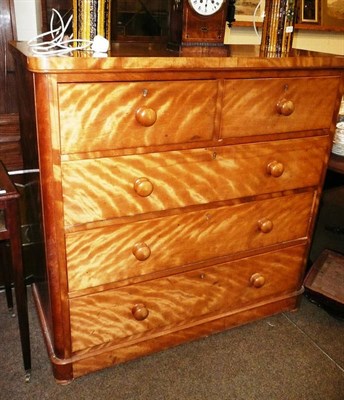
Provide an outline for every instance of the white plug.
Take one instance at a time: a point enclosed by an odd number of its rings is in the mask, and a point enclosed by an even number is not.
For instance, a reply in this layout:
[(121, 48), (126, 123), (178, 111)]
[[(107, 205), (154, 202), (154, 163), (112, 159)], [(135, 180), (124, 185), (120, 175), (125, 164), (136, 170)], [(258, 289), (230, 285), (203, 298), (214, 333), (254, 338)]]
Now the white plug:
[(105, 53), (108, 51), (109, 47), (109, 42), (107, 39), (100, 35), (96, 35), (94, 38), (91, 48), (94, 51), (98, 53)]

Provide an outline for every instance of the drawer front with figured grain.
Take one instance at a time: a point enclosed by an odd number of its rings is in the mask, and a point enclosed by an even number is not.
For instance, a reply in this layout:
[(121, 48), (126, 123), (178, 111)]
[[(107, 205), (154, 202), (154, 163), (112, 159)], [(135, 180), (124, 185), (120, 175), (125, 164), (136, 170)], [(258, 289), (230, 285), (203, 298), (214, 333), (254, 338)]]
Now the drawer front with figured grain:
[(285, 140), (281, 141), (169, 152), (64, 162), (62, 166), (65, 226), (69, 226), (124, 216), (129, 216), (151, 212), (216, 202), (231, 199), (318, 185), (329, 145), (327, 137), (314, 137), (316, 138)]
[(333, 119), (334, 107), (340, 83), (340, 77), (302, 78), (230, 80), (225, 82), (222, 119), (221, 126), (221, 134), (223, 138), (231, 137), (268, 134), (320, 129), (329, 129)]
[(106, 227), (66, 234), (66, 249), (69, 287), (70, 291), (103, 285), (109, 283), (177, 267), (248, 250), (256, 249), (307, 237), (309, 221), (313, 204), (313, 191), (300, 194), (224, 207), (175, 215), (156, 219)]
[(244, 306), (255, 305), (260, 301), (276, 300), (277, 296), (295, 292), (300, 286), (300, 274), (303, 263), (304, 247), (298, 246), (257, 256), (246, 258), (228, 263), (188, 272), (139, 284), (70, 299), (70, 312), (72, 347), (74, 352), (106, 343), (117, 342), (126, 339), (146, 339), (151, 334), (156, 334), (165, 330), (181, 329), (184, 324), (190, 325), (199, 323), (203, 320), (214, 318), (222, 313), (231, 312)]
[(203, 140), (212, 140), (216, 115), (217, 87), (217, 81), (174, 81), (170, 82), (148, 82), (59, 84), (59, 93), (61, 148), (63, 154), (106, 150), (110, 149), (127, 148), (188, 142), (195, 142)]

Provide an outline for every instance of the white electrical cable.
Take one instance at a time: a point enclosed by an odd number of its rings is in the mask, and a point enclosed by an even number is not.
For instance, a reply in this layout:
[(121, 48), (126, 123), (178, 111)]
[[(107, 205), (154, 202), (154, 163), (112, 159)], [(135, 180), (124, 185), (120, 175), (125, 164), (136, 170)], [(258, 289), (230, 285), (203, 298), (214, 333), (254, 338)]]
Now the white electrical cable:
[[(64, 55), (76, 50), (91, 50), (102, 53), (106, 53), (108, 51), (109, 43), (106, 39), (98, 35), (94, 38), (96, 40), (73, 39), (71, 34), (70, 38), (66, 33), (74, 15), (70, 16), (66, 24), (65, 24), (60, 14), (56, 9), (52, 9), (52, 16), (50, 22), (50, 31), (41, 34), (29, 40), (28, 44), (32, 52), (37, 55)], [(55, 15), (59, 18), (60, 27), (53, 29)], [(49, 35), (53, 38), (49, 41), (43, 42), (38, 41)], [(101, 42), (101, 48), (97, 45)]]
[[(257, 29), (256, 22), (257, 14), (258, 10), (261, 6), (262, 4), (262, 0), (260, 0), (257, 5), (254, 11), (253, 16), (253, 25), (255, 33), (260, 40), (261, 40), (261, 36), (258, 31)], [(263, 13), (264, 15), (264, 12)]]
[(8, 175), (20, 175), (34, 173), (39, 173), (39, 169), (28, 169), (24, 170), (18, 170), (8, 171)]

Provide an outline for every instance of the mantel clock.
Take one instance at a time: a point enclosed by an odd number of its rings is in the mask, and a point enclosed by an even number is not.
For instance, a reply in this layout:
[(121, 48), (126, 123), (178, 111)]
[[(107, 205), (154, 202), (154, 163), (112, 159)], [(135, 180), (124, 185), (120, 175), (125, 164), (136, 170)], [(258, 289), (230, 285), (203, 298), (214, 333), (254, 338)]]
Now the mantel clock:
[(210, 56), (226, 56), (228, 53), (228, 46), (224, 45), (224, 40), (226, 25), (230, 13), (234, 16), (234, 5), (235, 1), (221, 0), (171, 0), (169, 35), (168, 48), (177, 51), (184, 56), (195, 56), (199, 55)]

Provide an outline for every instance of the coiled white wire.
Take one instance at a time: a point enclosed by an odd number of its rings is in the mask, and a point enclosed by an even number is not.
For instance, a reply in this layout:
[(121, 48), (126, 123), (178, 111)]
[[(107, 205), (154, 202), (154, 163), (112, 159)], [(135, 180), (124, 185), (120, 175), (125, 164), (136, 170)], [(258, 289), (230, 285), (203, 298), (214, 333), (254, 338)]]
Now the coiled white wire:
[[(73, 51), (80, 50), (89, 50), (94, 42), (90, 40), (74, 39), (65, 34), (73, 18), (73, 15), (70, 16), (68, 20), (65, 24), (60, 14), (56, 9), (52, 9), (52, 16), (50, 22), (50, 31), (41, 34), (29, 40), (28, 43), (32, 52), (37, 55), (60, 55), (67, 54)], [(55, 14), (58, 17), (60, 25), (58, 28), (53, 29), (54, 19)], [(53, 38), (49, 41), (38, 41), (49, 35)]]

